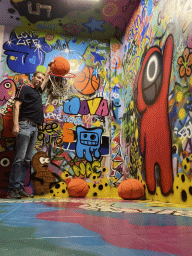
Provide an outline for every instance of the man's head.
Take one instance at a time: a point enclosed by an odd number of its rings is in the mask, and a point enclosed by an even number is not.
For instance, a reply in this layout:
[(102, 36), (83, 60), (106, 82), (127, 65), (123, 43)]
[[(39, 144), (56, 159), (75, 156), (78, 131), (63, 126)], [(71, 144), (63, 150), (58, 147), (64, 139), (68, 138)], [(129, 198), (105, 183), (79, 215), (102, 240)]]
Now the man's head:
[(32, 81), (31, 81), (33, 86), (38, 89), (41, 85), (45, 78), (45, 74), (41, 73), (43, 72), (36, 71), (33, 75), (32, 77)]

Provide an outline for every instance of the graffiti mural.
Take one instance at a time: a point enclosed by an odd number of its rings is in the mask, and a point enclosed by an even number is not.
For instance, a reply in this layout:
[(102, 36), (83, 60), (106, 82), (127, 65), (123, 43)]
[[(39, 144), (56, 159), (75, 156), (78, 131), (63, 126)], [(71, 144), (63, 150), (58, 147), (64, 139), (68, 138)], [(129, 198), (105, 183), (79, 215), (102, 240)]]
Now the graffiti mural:
[(161, 0), (125, 1), (105, 0), (102, 6), (89, 3), (74, 8), (69, 4), (46, 0), (40, 1), (13, 0), (7, 1), (1, 0), (0, 5), (5, 11), (2, 15), (1, 39), (0, 88), (0, 151), (2, 158), (1, 165), (5, 167), (0, 189), (5, 190), (9, 173), (9, 168), (15, 148), (15, 138), (12, 132), (12, 107), (17, 88), (24, 83), (30, 83), (33, 72), (45, 70), (49, 62), (58, 56), (62, 56), (68, 60), (73, 77), (64, 79), (58, 94), (54, 95), (52, 89), (58, 86), (57, 81), (50, 81), (42, 96), (45, 123), (39, 127), (37, 142), (34, 149), (34, 157), (30, 173), (26, 181), (26, 189), (33, 190), (37, 194), (44, 194), (54, 197), (68, 197), (67, 184), (72, 178), (81, 178), (87, 181), (89, 188), (88, 197), (118, 197), (117, 189), (122, 181), (129, 178), (139, 179), (144, 185), (147, 199), (190, 204), (192, 193), (192, 140), (191, 136), (192, 126), (192, 36), (191, 1), (171, 1)]
[[(128, 177), (138, 178), (146, 187), (146, 194), (147, 198), (155, 200), (185, 203), (190, 203), (192, 194), (191, 189), (191, 179), (192, 175), (191, 156), (192, 151), (191, 146), (191, 86), (192, 78), (191, 73), (192, 69), (191, 56), (191, 31), (192, 23), (191, 16), (190, 1), (183, 2), (179, 1), (170, 1), (168, 5), (166, 1), (150, 1), (142, 1), (138, 9), (134, 14), (127, 28), (120, 47), (118, 56), (123, 55), (121, 60), (123, 69), (123, 79), (122, 83), (125, 87), (122, 96), (123, 103), (125, 111), (123, 115), (121, 131), (123, 136), (122, 151), (125, 153), (124, 158), (127, 166), (123, 175), (124, 179)], [(112, 79), (117, 75), (112, 72)], [(177, 5), (176, 16), (174, 13)]]
[[(173, 40), (172, 36), (169, 36), (166, 41), (163, 56), (158, 47), (151, 47), (144, 58), (138, 81), (138, 93), (137, 106), (138, 110), (141, 114), (141, 122), (139, 130), (140, 132), (140, 147), (142, 155), (144, 159), (144, 170), (147, 187), (151, 194), (155, 193), (157, 175), (160, 180), (161, 191), (164, 195), (171, 193), (173, 181), (172, 168), (172, 153), (171, 136), (169, 124), (168, 105), (168, 98), (169, 80), (171, 71), (170, 69), (172, 60), (173, 44)], [(160, 172), (155, 175), (155, 171)]]
[(45, 57), (45, 53), (51, 51), (51, 47), (46, 43), (44, 38), (38, 38), (32, 33), (30, 34), (26, 32), (24, 32), (19, 35), (16, 34), (18, 33), (14, 33), (10, 36), (10, 40), (3, 45), (4, 50), (6, 50), (5, 53), (7, 56), (7, 64), (10, 69), (15, 72), (29, 74), (27, 73), (32, 73), (36, 71), (37, 66), (42, 65), (44, 62)]

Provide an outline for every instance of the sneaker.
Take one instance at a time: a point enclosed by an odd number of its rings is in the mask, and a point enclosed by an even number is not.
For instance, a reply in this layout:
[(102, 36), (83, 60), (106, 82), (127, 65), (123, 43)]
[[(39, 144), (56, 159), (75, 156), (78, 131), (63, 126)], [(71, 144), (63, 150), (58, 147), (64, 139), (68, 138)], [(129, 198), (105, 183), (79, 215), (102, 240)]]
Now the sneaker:
[(7, 198), (12, 199), (21, 199), (21, 196), (19, 194), (17, 189), (10, 189), (8, 193), (8, 194)]
[(21, 190), (20, 192), (19, 190), (19, 194), (21, 197), (25, 197), (32, 198), (35, 196), (32, 194), (28, 194), (25, 190)]

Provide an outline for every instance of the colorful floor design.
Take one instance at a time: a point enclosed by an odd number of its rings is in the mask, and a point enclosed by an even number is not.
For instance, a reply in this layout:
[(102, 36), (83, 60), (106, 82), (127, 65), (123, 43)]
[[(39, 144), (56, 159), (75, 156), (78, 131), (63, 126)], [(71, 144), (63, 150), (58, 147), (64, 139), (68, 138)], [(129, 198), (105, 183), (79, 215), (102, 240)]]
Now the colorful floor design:
[(108, 255), (112, 256), (119, 255), (149, 256), (153, 255), (158, 256), (178, 255), (185, 256), (191, 256), (192, 248), (192, 208), (171, 204), (166, 204), (150, 201), (127, 201), (116, 199), (74, 199), (70, 198), (62, 199), (46, 199), (37, 198), (28, 200), (10, 200), (4, 199), (0, 200), (0, 256), (17, 255), (21, 256), (34, 255), (42, 256), (69, 255), (87, 256), (90, 255)]

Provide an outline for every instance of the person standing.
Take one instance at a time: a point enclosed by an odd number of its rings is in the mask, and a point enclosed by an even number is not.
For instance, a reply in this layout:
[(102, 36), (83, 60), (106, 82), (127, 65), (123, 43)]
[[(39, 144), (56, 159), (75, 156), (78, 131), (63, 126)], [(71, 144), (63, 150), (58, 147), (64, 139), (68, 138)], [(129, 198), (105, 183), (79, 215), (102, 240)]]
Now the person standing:
[(24, 84), (20, 86), (17, 93), (14, 101), (13, 112), (13, 128), (12, 132), (16, 137), (16, 149), (12, 166), (9, 179), (8, 192), (8, 198), (13, 199), (20, 199), (23, 197), (33, 197), (33, 195), (29, 194), (24, 190), (24, 186), (26, 174), (33, 156), (33, 150), (37, 140), (38, 130), (38, 126), (44, 123), (43, 107), (42, 102), (41, 95), (48, 82), (49, 78), (49, 74), (51, 63), (49, 63), (45, 74), (41, 72), (37, 71), (33, 74), (32, 79), (30, 84)]

